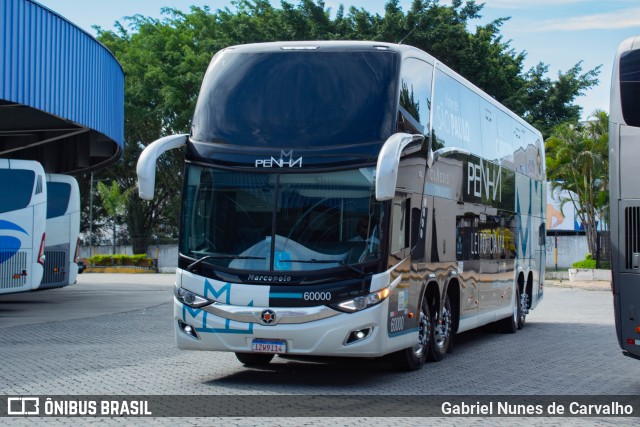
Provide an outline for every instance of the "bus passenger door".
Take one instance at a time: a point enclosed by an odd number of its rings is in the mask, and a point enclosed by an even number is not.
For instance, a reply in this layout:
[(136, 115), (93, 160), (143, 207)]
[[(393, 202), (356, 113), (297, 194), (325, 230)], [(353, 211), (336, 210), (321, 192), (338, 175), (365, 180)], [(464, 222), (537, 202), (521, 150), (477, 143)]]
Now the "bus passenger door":
[(393, 269), (391, 273), (391, 283), (400, 277), (399, 282), (389, 297), (389, 309), (387, 331), (390, 338), (405, 334), (409, 330), (417, 327), (417, 303), (419, 289), (416, 291), (412, 283), (410, 247), (411, 233), (411, 213), (412, 199), (410, 195), (398, 192), (391, 202), (391, 214), (389, 226), (389, 247), (388, 268)]

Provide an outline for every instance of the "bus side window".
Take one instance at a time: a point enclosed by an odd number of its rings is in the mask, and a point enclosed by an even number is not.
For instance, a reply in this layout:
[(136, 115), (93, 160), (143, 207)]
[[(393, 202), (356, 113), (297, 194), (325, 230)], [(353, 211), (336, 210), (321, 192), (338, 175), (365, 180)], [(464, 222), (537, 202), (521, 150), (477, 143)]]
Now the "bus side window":
[(391, 229), (390, 242), (391, 240), (390, 253), (393, 254), (403, 253), (401, 255), (408, 249), (410, 241), (410, 200), (404, 196), (396, 196), (393, 200), (392, 206)]
[(433, 71), (433, 66), (421, 60), (414, 58), (407, 58), (403, 63), (402, 68), (397, 131), (415, 134), (419, 133), (424, 134), (428, 132), (431, 106), (431, 91)]

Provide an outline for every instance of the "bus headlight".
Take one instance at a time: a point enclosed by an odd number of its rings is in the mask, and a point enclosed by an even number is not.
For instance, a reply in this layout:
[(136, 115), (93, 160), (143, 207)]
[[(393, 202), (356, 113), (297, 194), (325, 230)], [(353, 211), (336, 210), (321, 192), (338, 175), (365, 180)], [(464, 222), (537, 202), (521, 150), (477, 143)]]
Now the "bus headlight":
[(208, 305), (213, 302), (193, 292), (183, 288), (176, 285), (174, 289), (174, 295), (180, 302), (193, 308), (197, 308), (202, 307)]
[(333, 305), (333, 307), (339, 310), (347, 312), (354, 312), (362, 310), (380, 303), (386, 299), (390, 294), (390, 288), (388, 287), (375, 292), (364, 296), (361, 296)]

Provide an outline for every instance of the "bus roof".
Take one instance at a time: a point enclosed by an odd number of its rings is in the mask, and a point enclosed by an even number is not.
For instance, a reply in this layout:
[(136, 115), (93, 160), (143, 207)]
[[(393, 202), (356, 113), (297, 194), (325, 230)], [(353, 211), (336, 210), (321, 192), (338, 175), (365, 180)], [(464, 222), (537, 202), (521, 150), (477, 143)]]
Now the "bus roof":
[[(419, 58), (443, 71), (447, 74), (497, 108), (505, 113), (542, 139), (541, 133), (530, 124), (484, 91), (430, 54), (418, 48), (408, 45), (371, 41), (349, 41), (337, 40), (335, 41), (286, 41), (257, 43), (231, 46), (223, 49), (218, 53), (234, 52), (243, 53), (263, 53), (285, 51), (324, 51), (341, 52), (375, 50), (384, 50), (397, 53), (404, 59), (410, 57)], [(636, 42), (640, 43), (640, 36)]]

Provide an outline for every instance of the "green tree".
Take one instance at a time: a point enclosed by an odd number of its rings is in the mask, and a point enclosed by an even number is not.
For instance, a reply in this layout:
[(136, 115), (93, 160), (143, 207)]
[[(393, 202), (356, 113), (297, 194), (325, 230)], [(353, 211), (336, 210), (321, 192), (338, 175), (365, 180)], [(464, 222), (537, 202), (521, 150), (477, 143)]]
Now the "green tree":
[(126, 203), (131, 193), (132, 188), (122, 191), (116, 181), (112, 181), (111, 186), (108, 186), (102, 182), (98, 182), (97, 185), (98, 192), (104, 208), (110, 218), (113, 229), (113, 253), (115, 256), (116, 250), (116, 224), (121, 221)]
[(575, 99), (597, 84), (600, 66), (586, 72), (582, 72), (582, 64), (581, 61), (566, 72), (559, 72), (557, 81), (552, 81), (547, 75), (549, 66), (541, 63), (526, 73), (525, 83), (521, 90), (523, 99), (519, 107), (513, 110), (521, 115), (542, 133), (545, 138), (549, 137), (554, 127), (560, 124), (568, 122), (576, 123), (580, 119), (581, 107), (573, 103)]
[(588, 138), (594, 142), (594, 146), (600, 155), (605, 160), (602, 164), (598, 174), (598, 181), (597, 183), (598, 191), (596, 199), (596, 208), (598, 216), (602, 218), (607, 228), (609, 224), (609, 164), (608, 160), (609, 144), (609, 115), (604, 111), (600, 110), (596, 110), (591, 116), (587, 122), (585, 128)]
[[(524, 70), (525, 52), (515, 52), (499, 32), (507, 18), (498, 19), (483, 25), (476, 25), (484, 6), (473, 1), (453, 0), (449, 6), (434, 0), (414, 0), (408, 11), (403, 11), (397, 0), (388, 1), (383, 15), (373, 14), (364, 9), (338, 7), (334, 19), (323, 1), (301, 0), (294, 4), (283, 0), (279, 9), (266, 0), (235, 0), (231, 7), (213, 11), (207, 7), (192, 7), (188, 13), (164, 7), (162, 20), (138, 15), (126, 18), (113, 32), (97, 28), (98, 40), (110, 49), (122, 65), (125, 73), (125, 154), (122, 162), (98, 174), (97, 178), (115, 180), (124, 189), (133, 188), (136, 182), (135, 169), (137, 158), (145, 145), (167, 134), (189, 132), (190, 122), (203, 76), (213, 55), (229, 45), (280, 40), (369, 40), (409, 44), (430, 53), (539, 128), (546, 138), (554, 125), (579, 118), (580, 107), (574, 104), (575, 98), (597, 83), (598, 68), (583, 73), (580, 62), (554, 80), (547, 77), (548, 65), (540, 64), (528, 71)], [(133, 196), (127, 200), (126, 211), (127, 232), (132, 239), (136, 253), (144, 252), (151, 238), (167, 235), (176, 236), (183, 166), (183, 152), (174, 150), (161, 157), (157, 171), (156, 198), (149, 203)]]
[(602, 216), (608, 205), (607, 189), (608, 185), (608, 136), (604, 127), (608, 120), (605, 112), (595, 112), (596, 120), (584, 126), (566, 123), (556, 127), (551, 136), (545, 141), (546, 155), (547, 175), (551, 182), (553, 190), (566, 190), (565, 195), (560, 199), (561, 207), (568, 203), (574, 207), (578, 217), (584, 225), (590, 253), (595, 255), (597, 250), (597, 218)]

